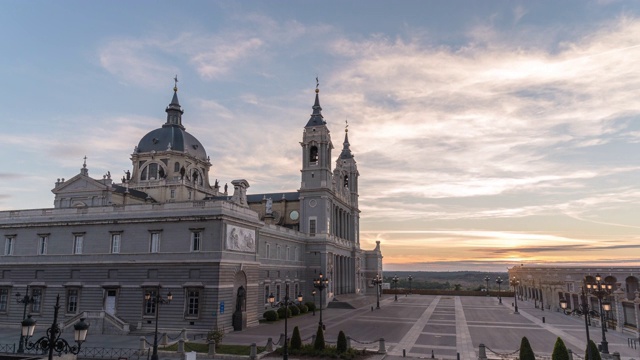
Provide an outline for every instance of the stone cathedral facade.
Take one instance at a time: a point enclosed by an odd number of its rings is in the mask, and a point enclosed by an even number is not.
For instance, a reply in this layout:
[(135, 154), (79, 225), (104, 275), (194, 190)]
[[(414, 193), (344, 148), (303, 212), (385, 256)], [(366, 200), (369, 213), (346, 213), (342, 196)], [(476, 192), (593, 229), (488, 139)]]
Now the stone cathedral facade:
[[(303, 129), (301, 145), (301, 183), (299, 191), (251, 195), (247, 180), (237, 178), (222, 186), (216, 181), (211, 185), (212, 163), (200, 141), (188, 132), (183, 124), (183, 112), (175, 86), (173, 97), (166, 111), (166, 123), (142, 137), (131, 155), (132, 167), (121, 179), (112, 179), (110, 172), (98, 178), (91, 177), (85, 161), (79, 173), (67, 180), (58, 178), (52, 191), (55, 196), (53, 208), (0, 212), (0, 232), (5, 244), (0, 263), (0, 324), (19, 327), (23, 314), (23, 305), (17, 303), (15, 295), (28, 293), (34, 300), (26, 310), (35, 319), (45, 324), (52, 319), (56, 296), (60, 294), (64, 326), (69, 326), (83, 316), (96, 325), (91, 327), (105, 333), (149, 332), (153, 330), (155, 315), (159, 311), (161, 329), (203, 331), (218, 328), (239, 330), (257, 324), (267, 305), (267, 297), (273, 292), (277, 302), (284, 298), (287, 283), (291, 299), (299, 293), (312, 301), (313, 280), (321, 273), (330, 279), (328, 288), (322, 293), (324, 305), (342, 295), (348, 297), (366, 294), (371, 279), (382, 272), (382, 256), (379, 245), (368, 251), (360, 249), (358, 194), (359, 171), (346, 132), (340, 153), (335, 161), (332, 154), (334, 148), (329, 129), (323, 116), (317, 88), (312, 113)], [(145, 293), (166, 297), (170, 291), (173, 297), (172, 303), (157, 305), (144, 300)]]

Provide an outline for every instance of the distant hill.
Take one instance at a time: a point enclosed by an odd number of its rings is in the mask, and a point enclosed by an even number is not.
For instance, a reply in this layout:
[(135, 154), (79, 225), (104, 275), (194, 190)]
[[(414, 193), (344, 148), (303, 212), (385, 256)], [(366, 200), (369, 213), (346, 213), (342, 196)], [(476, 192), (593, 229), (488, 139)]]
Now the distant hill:
[(411, 288), (416, 289), (438, 289), (442, 290), (455, 289), (458, 284), (460, 290), (481, 290), (486, 288), (486, 283), (485, 278), (489, 276), (489, 288), (492, 290), (497, 290), (498, 286), (495, 281), (499, 276), (503, 281), (500, 288), (503, 290), (508, 290), (508, 273), (504, 272), (486, 272), (464, 271), (438, 272), (422, 271), (397, 271), (393, 272), (383, 272), (383, 278), (384, 282), (392, 283), (392, 278), (398, 275), (398, 288), (409, 288), (408, 276), (412, 275)]

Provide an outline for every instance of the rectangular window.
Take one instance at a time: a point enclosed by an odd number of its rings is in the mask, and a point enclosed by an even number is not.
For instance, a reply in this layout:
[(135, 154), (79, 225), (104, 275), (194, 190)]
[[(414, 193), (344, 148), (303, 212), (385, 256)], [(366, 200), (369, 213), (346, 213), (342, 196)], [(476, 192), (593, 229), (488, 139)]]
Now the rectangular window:
[(76, 234), (78, 235), (74, 235), (74, 246), (73, 253), (76, 254), (82, 254), (83, 248), (83, 241), (84, 235)]
[(0, 313), (6, 313), (8, 308), (8, 303), (9, 289), (7, 288), (0, 288)]
[(147, 293), (148, 294), (150, 295), (149, 300), (147, 300), (143, 298), (144, 304), (144, 315), (146, 316), (150, 316), (155, 315), (156, 309), (156, 302), (154, 301), (155, 297), (156, 299), (157, 289), (153, 288), (154, 289), (146, 289), (145, 292), (145, 298)]
[(114, 254), (120, 253), (121, 241), (121, 234), (119, 233), (112, 233), (111, 236), (111, 246), (110, 251), (113, 255)]
[(173, 199), (174, 199), (176, 194), (176, 190), (175, 189), (171, 189), (170, 192), (170, 198)]
[(5, 239), (5, 250), (4, 255), (13, 255), (14, 248), (15, 244), (15, 237), (11, 236), (7, 236)]
[(67, 301), (66, 306), (67, 314), (76, 314), (78, 310), (78, 289), (67, 289), (67, 295), (66, 299)]
[(269, 285), (265, 285), (264, 292), (265, 296), (264, 297), (264, 303), (267, 305), (270, 294), (270, 287)]
[(265, 258), (270, 258), (270, 244), (267, 243), (266, 246), (265, 254)]
[(281, 294), (280, 293), (280, 289), (281, 289), (279, 284), (277, 284), (276, 287), (276, 293), (275, 300), (276, 302), (280, 302), (280, 298)]
[(186, 316), (189, 317), (198, 317), (199, 313), (199, 299), (200, 291), (197, 289), (189, 289), (187, 292), (187, 309)]
[(48, 239), (48, 235), (39, 235), (38, 245), (37, 254), (40, 255), (46, 255), (47, 253), (47, 247)]
[(160, 233), (154, 232), (156, 233), (151, 233), (150, 246), (150, 251), (151, 253), (155, 253), (159, 252), (160, 240)]
[(286, 248), (286, 260), (290, 260), (290, 248), (288, 245)]
[(200, 251), (201, 247), (201, 232), (199, 231), (193, 231), (191, 234), (191, 251), (195, 252)]
[(277, 259), (281, 259), (281, 249), (280, 245), (277, 245)]
[(309, 219), (309, 234), (313, 236), (316, 234), (316, 220), (315, 218), (313, 219)]
[(42, 299), (43, 289), (41, 288), (32, 288), (32, 293), (31, 295), (33, 299), (33, 303), (31, 305), (31, 312), (34, 313), (40, 313), (41, 309), (41, 305)]

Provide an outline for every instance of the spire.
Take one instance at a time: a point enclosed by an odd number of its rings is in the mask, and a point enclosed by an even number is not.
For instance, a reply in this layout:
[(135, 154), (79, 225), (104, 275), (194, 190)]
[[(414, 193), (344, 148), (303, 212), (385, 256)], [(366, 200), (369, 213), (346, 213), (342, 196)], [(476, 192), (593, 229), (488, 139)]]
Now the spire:
[(312, 108), (313, 112), (306, 126), (304, 127), (310, 127), (315, 126), (326, 125), (326, 122), (323, 117), (321, 113), (322, 109), (319, 102), (319, 82), (316, 76), (316, 87), (315, 91), (316, 95), (314, 104)]
[(163, 126), (171, 126), (176, 125), (184, 130), (184, 127), (181, 122), (181, 117), (184, 112), (181, 107), (177, 95), (178, 90), (177, 85), (178, 80), (177, 75), (174, 78), (174, 89), (173, 87), (174, 93), (171, 102), (165, 111), (167, 112), (167, 121)]
[(348, 138), (348, 122), (349, 121), (345, 120), (345, 136), (343, 144), (343, 148), (341, 153), (340, 156), (341, 159), (353, 158), (353, 156), (350, 149), (350, 146)]

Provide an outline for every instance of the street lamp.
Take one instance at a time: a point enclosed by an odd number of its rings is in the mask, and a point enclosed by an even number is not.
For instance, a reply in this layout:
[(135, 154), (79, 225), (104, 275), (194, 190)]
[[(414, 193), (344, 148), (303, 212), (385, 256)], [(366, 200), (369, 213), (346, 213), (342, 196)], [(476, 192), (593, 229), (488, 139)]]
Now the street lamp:
[(393, 285), (394, 283), (395, 293), (395, 297), (394, 301), (397, 301), (397, 284), (399, 280), (396, 274), (392, 279)]
[(409, 286), (409, 294), (412, 294), (412, 279), (413, 281), (412, 275), (410, 275), (408, 276)]
[(158, 360), (158, 319), (160, 307), (161, 304), (168, 304), (172, 301), (173, 297), (171, 292), (168, 292), (166, 299), (162, 298), (160, 294), (160, 286), (158, 286), (157, 289), (153, 295), (150, 292), (146, 292), (144, 298), (147, 303), (152, 306), (155, 312), (155, 328), (154, 337), (153, 350), (151, 360)]
[(319, 327), (321, 327), (324, 331), (324, 326), (322, 320), (322, 293), (324, 289), (328, 287), (329, 280), (328, 278), (324, 278), (322, 273), (319, 273), (319, 277), (313, 280), (313, 285), (320, 293), (320, 300), (319, 304), (320, 306), (320, 310)]
[[(270, 302), (271, 307), (279, 307), (284, 308), (285, 332), (284, 342), (283, 349), (283, 360), (288, 360), (288, 324), (287, 320), (288, 318), (289, 306), (293, 304), (290, 300), (289, 295), (289, 283), (286, 283), (285, 288), (285, 295), (284, 300), (277, 303), (275, 303), (275, 297), (272, 292), (268, 298), (269, 304)], [(298, 293), (297, 298), (298, 302), (302, 303), (302, 294)]]
[(574, 314), (580, 315), (584, 315), (585, 321), (585, 327), (587, 343), (588, 351), (586, 360), (593, 360), (594, 358), (593, 354), (591, 354), (591, 348), (588, 344), (590, 343), (589, 324), (589, 315), (597, 315), (597, 312), (590, 310), (587, 300), (587, 296), (585, 292), (585, 288), (584, 285), (581, 289), (581, 303), (577, 309), (567, 311), (568, 301), (563, 297), (560, 301), (560, 305), (563, 310), (564, 314), (569, 315)]
[[(26, 320), (26, 313), (28, 305), (31, 304), (35, 303), (35, 298), (34, 300), (33, 296), (29, 296), (29, 289), (27, 285), (26, 294), (21, 298), (22, 295), (19, 292), (15, 294), (16, 298), (16, 299), (19, 304), (24, 304), (23, 316), (23, 320)], [(24, 334), (21, 333), (19, 345), (17, 352), (18, 353), (24, 353), (24, 346), (25, 338)]]
[(89, 326), (82, 317), (74, 326), (74, 339), (77, 345), (71, 345), (64, 339), (60, 337), (62, 331), (58, 325), (59, 299), (59, 294), (56, 299), (56, 303), (54, 307), (54, 316), (52, 325), (46, 330), (46, 335), (34, 342), (30, 342), (29, 339), (35, 331), (36, 321), (32, 319), (30, 315), (22, 321), (22, 335), (26, 344), (25, 348), (28, 350), (34, 350), (43, 352), (48, 351), (48, 359), (52, 360), (54, 351), (59, 356), (63, 353), (77, 355), (80, 351), (81, 345), (86, 339)]
[(485, 296), (489, 296), (489, 283), (490, 279), (488, 275), (484, 278), (484, 279), (486, 283), (486, 289), (487, 295)]
[(498, 295), (499, 303), (500, 304), (502, 304), (501, 293), (501, 284), (503, 281), (499, 275), (496, 280), (497, 285), (498, 283), (499, 291)]
[(316, 291), (315, 289), (312, 291), (313, 301), (314, 304), (312, 312), (313, 316), (315, 316), (315, 299)]
[(510, 284), (514, 289), (515, 308), (515, 313), (518, 314), (517, 295), (518, 297), (517, 290), (517, 286), (519, 286), (520, 282), (515, 276), (510, 280)]
[(611, 311), (611, 303), (605, 299), (611, 294), (613, 286), (610, 284), (602, 283), (602, 278), (600, 274), (596, 274), (595, 279), (595, 283), (587, 283), (586, 286), (589, 293), (597, 297), (599, 302), (601, 325), (602, 335), (602, 339), (601, 343), (602, 353), (607, 354), (609, 353), (608, 348), (608, 344), (605, 333), (606, 329), (604, 311)]
[(372, 286), (373, 284), (376, 288), (376, 296), (377, 301), (376, 305), (376, 309), (380, 309), (380, 285), (382, 284), (382, 280), (379, 275), (378, 273), (374, 279), (372, 279)]

